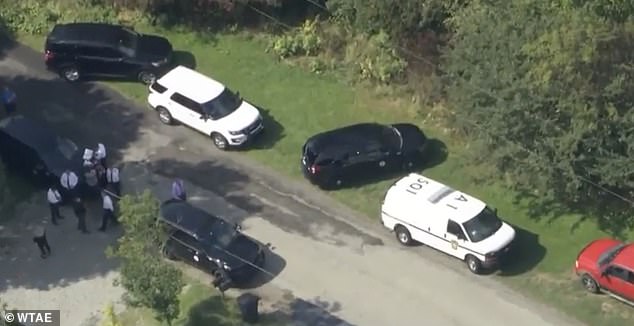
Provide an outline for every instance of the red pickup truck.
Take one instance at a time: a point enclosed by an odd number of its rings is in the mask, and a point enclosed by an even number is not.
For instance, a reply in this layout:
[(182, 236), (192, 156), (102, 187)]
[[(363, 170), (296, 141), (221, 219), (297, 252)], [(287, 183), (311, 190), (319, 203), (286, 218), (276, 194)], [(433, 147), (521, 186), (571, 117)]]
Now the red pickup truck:
[(583, 286), (589, 291), (593, 293), (604, 292), (624, 302), (634, 305), (634, 243), (627, 244), (617, 240), (609, 239), (600, 239), (592, 242), (585, 247), (579, 254), (575, 263), (575, 272), (581, 279)]

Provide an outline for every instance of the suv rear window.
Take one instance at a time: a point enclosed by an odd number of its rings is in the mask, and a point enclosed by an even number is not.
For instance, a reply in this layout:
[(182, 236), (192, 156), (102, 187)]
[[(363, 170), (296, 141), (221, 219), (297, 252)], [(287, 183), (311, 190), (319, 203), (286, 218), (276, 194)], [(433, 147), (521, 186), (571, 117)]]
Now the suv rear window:
[(166, 87), (162, 85), (157, 82), (154, 82), (150, 87), (152, 90), (160, 94), (164, 93), (167, 89)]

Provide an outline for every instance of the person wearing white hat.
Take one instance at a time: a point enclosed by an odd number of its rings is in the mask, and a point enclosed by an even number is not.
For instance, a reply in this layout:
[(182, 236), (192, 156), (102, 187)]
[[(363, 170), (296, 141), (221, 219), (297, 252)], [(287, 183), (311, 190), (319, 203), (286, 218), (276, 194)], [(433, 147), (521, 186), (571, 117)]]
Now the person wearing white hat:
[(94, 157), (105, 169), (106, 165), (106, 160), (107, 154), (106, 149), (104, 144), (100, 143), (98, 143), (97, 147), (94, 153)]
[(46, 235), (46, 231), (44, 227), (42, 226), (36, 226), (34, 230), (34, 235), (33, 240), (37, 245), (41, 253), (41, 258), (44, 259), (48, 257), (51, 253), (51, 249), (47, 240)]

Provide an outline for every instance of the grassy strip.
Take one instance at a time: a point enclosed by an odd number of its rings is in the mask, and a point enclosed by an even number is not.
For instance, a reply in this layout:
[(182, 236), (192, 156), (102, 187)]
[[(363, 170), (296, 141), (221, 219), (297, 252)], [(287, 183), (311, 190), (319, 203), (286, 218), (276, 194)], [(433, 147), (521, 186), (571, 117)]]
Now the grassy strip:
[[(373, 96), (371, 92), (346, 85), (333, 76), (313, 74), (279, 62), (265, 53), (265, 46), (262, 42), (239, 35), (220, 34), (202, 38), (192, 33), (139, 28), (149, 32), (163, 34), (173, 42), (181, 61), (195, 63), (197, 70), (222, 81), (252, 102), (262, 106), (268, 113), (266, 138), (254, 149), (247, 151), (247, 155), (283, 173), (299, 179), (298, 160), (300, 148), (306, 138), (317, 132), (360, 121), (377, 121), (387, 123), (402, 121), (417, 121), (427, 133), (442, 140), (448, 148), (448, 158), (441, 164), (425, 171), (427, 175), (480, 198), (496, 207), (504, 218), (520, 228), (520, 256), (512, 267), (498, 277), (525, 292), (530, 293), (592, 325), (620, 325), (634, 321), (629, 309), (614, 301), (595, 296), (590, 297), (581, 290), (570, 273), (576, 254), (588, 241), (604, 236), (592, 221), (584, 221), (579, 224), (581, 217), (574, 215), (558, 215), (554, 220), (544, 212), (539, 218), (531, 217), (530, 210), (536, 208), (537, 204), (516, 200), (516, 195), (501, 183), (482, 184), (472, 180), (483, 174), (483, 167), (474, 165), (464, 159), (469, 147), (450, 138), (434, 125), (424, 123), (416, 113), (417, 107), (410, 102)], [(375, 219), (382, 196), (393, 180), (385, 180), (357, 188), (331, 192), (333, 197)], [(147, 92), (144, 86), (133, 83), (107, 83), (129, 97), (144, 104)], [(42, 43), (41, 37), (25, 37), (23, 41), (39, 50)]]

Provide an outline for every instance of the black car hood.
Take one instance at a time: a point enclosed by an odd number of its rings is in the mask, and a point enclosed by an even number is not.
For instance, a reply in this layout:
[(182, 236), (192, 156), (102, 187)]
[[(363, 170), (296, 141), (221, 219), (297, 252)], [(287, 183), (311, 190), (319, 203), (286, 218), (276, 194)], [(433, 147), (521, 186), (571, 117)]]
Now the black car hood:
[(155, 61), (159, 61), (170, 58), (173, 50), (172, 46), (168, 40), (162, 37), (151, 35), (140, 35), (138, 41), (136, 54), (138, 59), (140, 59), (154, 62)]
[(259, 244), (252, 239), (242, 234), (238, 234), (233, 240), (221, 253), (223, 255), (222, 260), (233, 269), (243, 266), (250, 263), (254, 263), (261, 249)]
[(393, 126), (400, 132), (403, 139), (403, 145), (402, 152), (406, 152), (418, 150), (422, 148), (427, 142), (427, 138), (421, 130), (416, 126), (412, 124), (394, 124)]

